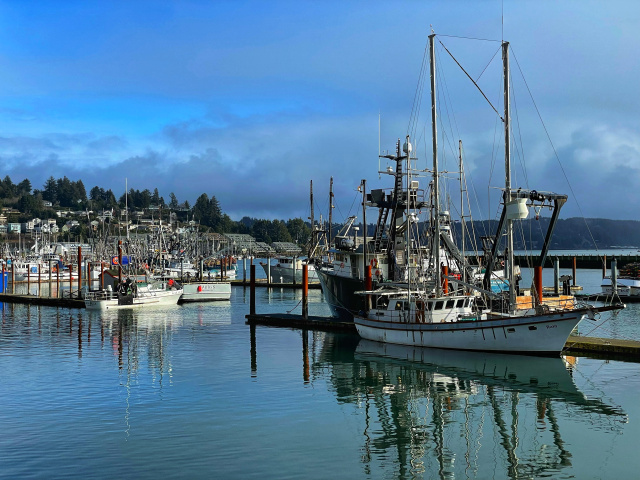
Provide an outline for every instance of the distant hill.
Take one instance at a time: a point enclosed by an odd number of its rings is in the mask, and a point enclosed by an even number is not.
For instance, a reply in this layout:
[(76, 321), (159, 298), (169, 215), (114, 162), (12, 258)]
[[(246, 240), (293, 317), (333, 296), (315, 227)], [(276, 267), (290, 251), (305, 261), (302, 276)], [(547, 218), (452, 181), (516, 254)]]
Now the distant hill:
[[(618, 247), (640, 247), (640, 221), (624, 220), (615, 220), (595, 218), (587, 219), (577, 217), (558, 220), (550, 245), (551, 249), (598, 249)], [(515, 223), (514, 234), (514, 249), (540, 249), (543, 243), (546, 231), (550, 221), (549, 217), (541, 217), (538, 221), (533, 218)], [(473, 232), (479, 247), (481, 247), (480, 237), (486, 235), (494, 235), (498, 222), (492, 220), (468, 222), (466, 228)], [(454, 234), (459, 246), (461, 228), (458, 222), (454, 226)], [(467, 235), (467, 245), (470, 237)]]

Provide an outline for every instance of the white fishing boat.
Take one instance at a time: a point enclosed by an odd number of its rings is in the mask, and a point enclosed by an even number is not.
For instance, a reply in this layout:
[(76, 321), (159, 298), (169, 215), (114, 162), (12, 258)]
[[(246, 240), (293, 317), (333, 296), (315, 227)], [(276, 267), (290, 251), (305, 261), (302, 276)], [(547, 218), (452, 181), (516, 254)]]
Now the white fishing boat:
[[(491, 292), (489, 280), (500, 242), (496, 241), (489, 255), (483, 289), (452, 276), (435, 264), (429, 281), (411, 281), (418, 276), (409, 275), (407, 283), (389, 283), (361, 293), (373, 304), (368, 311), (353, 317), (360, 337), (380, 342), (426, 347), (538, 354), (560, 354), (571, 331), (585, 318), (595, 320), (599, 312), (625, 308), (620, 304), (598, 307), (579, 303), (572, 295), (561, 295), (542, 298), (541, 270), (546, 258), (550, 238), (558, 218), (560, 209), (567, 199), (567, 195), (511, 188), (509, 112), (509, 80), (508, 43), (504, 42), (502, 47), (504, 67), (505, 185), (503, 192), (503, 207), (495, 239), (506, 239), (505, 269), (509, 290), (503, 294)], [(518, 292), (513, 257), (513, 222), (528, 217), (529, 207), (538, 210), (543, 207), (551, 208), (553, 212), (538, 263), (539, 282), (535, 282), (532, 292)], [(440, 206), (436, 111), (434, 33), (429, 36), (433, 157), (431, 188), (431, 219), (433, 230), (429, 252), (431, 258), (440, 259), (442, 236), (440, 230)], [(404, 245), (406, 258), (412, 258), (412, 251), (420, 248), (418, 230), (410, 227), (405, 230)], [(404, 186), (408, 197), (417, 197), (419, 184), (417, 174), (408, 168)], [(408, 135), (403, 150), (409, 165), (412, 148)], [(408, 220), (415, 214), (410, 205), (407, 211)], [(459, 287), (449, 289), (450, 281), (455, 281)], [(397, 156), (401, 155), (397, 147)]]
[(180, 298), (183, 293), (183, 289), (181, 285), (171, 279), (167, 281), (162, 280), (149, 283), (140, 283), (134, 282), (129, 279), (125, 279), (115, 290), (109, 286), (105, 289), (97, 291), (89, 291), (85, 293), (85, 308), (92, 310), (107, 310), (121, 308), (128, 308), (177, 305)]
[(192, 302), (225, 301), (230, 300), (231, 294), (231, 283), (219, 281), (217, 282), (205, 282), (187, 283), (183, 285), (183, 293), (179, 301), (185, 303)]
[[(640, 263), (631, 263), (621, 268), (619, 273), (614, 271), (610, 276), (606, 276), (602, 279), (601, 288), (603, 294), (609, 296), (615, 294), (622, 296), (640, 296)], [(615, 264), (612, 260), (612, 269), (616, 268)]]

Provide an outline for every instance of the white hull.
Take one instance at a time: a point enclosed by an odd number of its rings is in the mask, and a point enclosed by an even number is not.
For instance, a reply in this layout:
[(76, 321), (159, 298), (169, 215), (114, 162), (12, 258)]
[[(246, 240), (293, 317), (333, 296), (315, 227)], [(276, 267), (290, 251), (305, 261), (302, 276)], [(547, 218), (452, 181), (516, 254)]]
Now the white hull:
[(544, 354), (558, 353), (564, 348), (567, 338), (576, 325), (589, 314), (589, 309), (581, 309), (534, 316), (513, 317), (505, 319), (480, 320), (472, 322), (461, 322), (423, 324), (417, 323), (402, 323), (374, 320), (358, 316), (354, 318), (357, 330), (363, 339), (405, 345), (465, 350)]
[(217, 301), (225, 301), (230, 300), (231, 294), (231, 284), (227, 282), (203, 283), (186, 284), (183, 286), (184, 290), (180, 302), (194, 302)]
[[(640, 295), (640, 279), (632, 278), (617, 278), (617, 293), (624, 296), (631, 295)], [(601, 284), (602, 293), (606, 295), (611, 295), (613, 292), (612, 282), (610, 277), (604, 277)]]
[[(294, 269), (289, 267), (279, 267), (276, 265), (271, 265), (270, 267), (271, 283), (294, 283)], [(314, 267), (309, 265), (308, 272), (308, 283), (319, 283), (319, 279)], [(295, 283), (301, 284), (303, 272), (301, 268), (295, 270)], [(260, 263), (267, 275), (269, 274), (267, 265), (263, 263)]]
[(116, 292), (91, 292), (85, 299), (85, 308), (91, 310), (104, 310), (158, 306), (178, 305), (177, 304), (184, 290), (180, 289), (154, 292), (148, 292), (134, 297), (132, 304), (121, 304)]

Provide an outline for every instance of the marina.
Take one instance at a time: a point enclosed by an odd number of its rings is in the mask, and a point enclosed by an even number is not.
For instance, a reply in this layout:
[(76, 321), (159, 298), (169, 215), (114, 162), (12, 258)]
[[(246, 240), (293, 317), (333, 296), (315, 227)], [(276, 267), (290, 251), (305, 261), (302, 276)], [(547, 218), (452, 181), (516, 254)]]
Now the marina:
[(27, 8), (16, 1), (4, 10), (3, 78), (0, 207), (0, 480), (19, 479), (421, 479), (637, 479), (640, 435), (640, 229), (635, 199), (640, 155), (633, 63), (619, 60), (633, 56), (634, 9), (620, 8), (505, 5), (461, 5), (447, 2), (356, 5), (327, 3), (258, 5), (188, 3), (157, 9), (141, 4)]
[[(38, 471), (48, 478), (185, 477), (264, 478), (264, 471), (277, 472), (280, 477), (326, 478), (326, 462), (351, 478), (404, 478), (408, 475), (462, 477), (471, 469), (477, 477), (517, 478), (535, 471), (537, 476), (592, 478), (630, 478), (638, 467), (631, 452), (640, 436), (640, 408), (635, 398), (640, 379), (636, 363), (585, 357), (541, 358), (386, 346), (362, 341), (354, 334), (245, 324), (250, 308), (250, 290), (237, 287), (229, 301), (104, 312), (1, 302), (0, 307), (0, 363), (3, 367), (0, 418), (5, 433), (0, 440), (0, 477), (17, 479)], [(295, 289), (256, 288), (256, 310), (265, 314), (300, 313), (303, 292)], [(593, 332), (601, 336), (638, 337), (637, 307), (631, 306)], [(309, 290), (309, 316), (326, 318), (329, 310), (319, 290)], [(596, 442), (602, 454), (594, 455), (589, 445)]]

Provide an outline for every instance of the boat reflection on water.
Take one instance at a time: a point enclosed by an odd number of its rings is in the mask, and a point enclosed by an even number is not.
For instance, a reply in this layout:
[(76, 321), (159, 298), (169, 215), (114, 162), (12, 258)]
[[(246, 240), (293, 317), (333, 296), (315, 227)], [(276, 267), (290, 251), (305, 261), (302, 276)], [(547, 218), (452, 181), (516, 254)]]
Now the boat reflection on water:
[(361, 340), (354, 349), (351, 363), (342, 342), (330, 337), (325, 354), (341, 353), (333, 360), (332, 384), (340, 403), (354, 403), (364, 410), (362, 461), (367, 472), (394, 464), (399, 478), (427, 475), (440, 478), (473, 477), (506, 477), (510, 478), (552, 476), (572, 465), (571, 442), (563, 440), (563, 429), (574, 435), (577, 430), (570, 425), (579, 422), (606, 434), (619, 434), (627, 420), (626, 412), (597, 398), (587, 398), (576, 386), (572, 378), (574, 357), (548, 358), (475, 352), (465, 352), (396, 345)]

